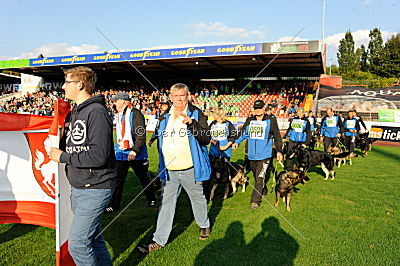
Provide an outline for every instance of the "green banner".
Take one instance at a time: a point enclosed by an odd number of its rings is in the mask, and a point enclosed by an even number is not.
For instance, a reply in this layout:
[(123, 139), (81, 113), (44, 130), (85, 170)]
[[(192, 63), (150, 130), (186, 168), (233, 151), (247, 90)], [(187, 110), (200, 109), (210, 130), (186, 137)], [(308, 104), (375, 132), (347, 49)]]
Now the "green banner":
[(25, 67), (29, 67), (30, 65), (30, 60), (28, 59), (23, 59), (19, 60), (14, 60), (0, 61), (0, 69), (16, 68)]
[(378, 113), (378, 119), (379, 121), (388, 122), (400, 122), (400, 110), (394, 109), (380, 109)]

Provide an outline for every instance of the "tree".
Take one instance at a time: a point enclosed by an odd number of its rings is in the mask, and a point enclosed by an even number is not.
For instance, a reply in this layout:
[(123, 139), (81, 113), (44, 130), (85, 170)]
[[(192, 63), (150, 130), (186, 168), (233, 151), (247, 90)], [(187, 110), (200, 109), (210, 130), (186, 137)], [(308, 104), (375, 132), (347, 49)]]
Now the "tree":
[(353, 37), (350, 31), (347, 31), (344, 38), (340, 40), (337, 56), (340, 69), (340, 72), (344, 74), (353, 69), (356, 63), (356, 56), (354, 50), (354, 42)]
[(391, 77), (398, 78), (400, 77), (400, 33), (397, 33), (397, 34), (391, 37), (386, 43), (384, 47), (384, 52), (382, 66), (383, 64), (382, 70), (382, 74), (387, 77)]
[(383, 40), (382, 37), (381, 32), (378, 28), (374, 28), (374, 29), (370, 31), (369, 38), (370, 36), (370, 41), (368, 45), (368, 50), (369, 54), (368, 58), (370, 71), (375, 74), (380, 75), (382, 74), (382, 67), (384, 52)]
[(334, 64), (331, 64), (333, 65), (327, 67), (326, 70), (326, 74), (329, 74), (333, 76), (337, 76), (340, 75), (340, 72), (338, 67)]
[(360, 48), (357, 48), (355, 55), (355, 63), (353, 69), (355, 71), (360, 71), (361, 69), (361, 61), (363, 53), (363, 51), (360, 46)]
[(368, 71), (368, 61), (367, 63), (368, 57), (368, 52), (365, 47), (364, 45), (360, 45), (362, 46), (359, 48), (361, 51), (360, 68), (361, 71), (366, 72)]

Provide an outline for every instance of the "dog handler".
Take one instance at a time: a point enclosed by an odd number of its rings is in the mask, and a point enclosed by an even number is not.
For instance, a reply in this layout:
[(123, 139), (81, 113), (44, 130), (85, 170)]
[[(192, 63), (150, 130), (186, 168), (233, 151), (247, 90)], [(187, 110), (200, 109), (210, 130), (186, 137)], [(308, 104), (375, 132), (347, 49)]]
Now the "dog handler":
[[(303, 112), (304, 108), (299, 108), (296, 115), (290, 122), (289, 126), (283, 138), (289, 138), (289, 141), (287, 149), (287, 153), (290, 154), (294, 148), (299, 145), (303, 145), (304, 147), (309, 146), (312, 136), (310, 128), (311, 128), (309, 120), (305, 117)], [(292, 159), (285, 158), (289, 160), (287, 160), (286, 166), (286, 170), (293, 170), (294, 163)]]
[(348, 118), (344, 121), (344, 127), (345, 133), (344, 131), (345, 139), (345, 144), (349, 152), (353, 153), (355, 149), (355, 142), (358, 131), (359, 133), (360, 127), (359, 120), (354, 116), (354, 112), (349, 110), (348, 114)]
[(266, 115), (265, 114), (265, 104), (262, 100), (258, 100), (253, 103), (254, 115), (248, 118), (241, 129), (238, 133), (239, 137), (232, 146), (235, 151), (242, 141), (246, 139), (248, 140), (248, 156), (250, 163), (250, 167), (255, 178), (255, 188), (252, 194), (250, 208), (257, 209), (261, 203), (262, 199), (262, 195), (266, 195), (268, 191), (267, 190), (265, 177), (269, 177), (270, 165), (272, 162), (272, 147), (274, 143), (277, 151), (277, 159), (282, 161), (282, 140), (277, 123), (276, 118)]
[(329, 147), (332, 146), (337, 146), (338, 140), (343, 132), (343, 125), (342, 121), (339, 116), (335, 115), (332, 109), (333, 108), (327, 108), (326, 113), (327, 111), (327, 114), (323, 119), (321, 123), (321, 133), (324, 137), (324, 151), (327, 152)]
[(225, 157), (228, 161), (232, 156), (232, 150), (231, 146), (234, 142), (236, 137), (236, 130), (234, 126), (230, 121), (226, 120), (225, 112), (222, 107), (218, 107), (213, 114), (215, 120), (211, 122), (210, 126), (211, 136), (211, 142), (209, 155), (210, 157), (211, 166), (213, 166), (213, 162), (215, 161), (215, 157)]

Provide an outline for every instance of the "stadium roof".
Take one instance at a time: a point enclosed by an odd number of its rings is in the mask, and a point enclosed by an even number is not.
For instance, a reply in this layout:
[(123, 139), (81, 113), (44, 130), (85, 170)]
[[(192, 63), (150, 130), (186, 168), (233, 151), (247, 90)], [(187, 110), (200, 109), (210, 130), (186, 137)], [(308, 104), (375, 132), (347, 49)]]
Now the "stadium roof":
[(2, 73), (0, 73), (0, 80), (10, 80), (21, 79), (21, 77), (13, 75)]
[(298, 41), (290, 43), (285, 42), (240, 44), (194, 47), (136, 51), (125, 51), (121, 53), (104, 53), (31, 59), (0, 61), (0, 69), (12, 70), (17, 72), (35, 75), (50, 79), (62, 76), (62, 69), (73, 66), (86, 65), (94, 69), (102, 78), (119, 79), (135, 79), (141, 76), (133, 69), (132, 65), (139, 69), (143, 74), (152, 78), (215, 78), (250, 77), (255, 75), (279, 53), (277, 57), (260, 76), (287, 77), (317, 77), (324, 72), (320, 41)]

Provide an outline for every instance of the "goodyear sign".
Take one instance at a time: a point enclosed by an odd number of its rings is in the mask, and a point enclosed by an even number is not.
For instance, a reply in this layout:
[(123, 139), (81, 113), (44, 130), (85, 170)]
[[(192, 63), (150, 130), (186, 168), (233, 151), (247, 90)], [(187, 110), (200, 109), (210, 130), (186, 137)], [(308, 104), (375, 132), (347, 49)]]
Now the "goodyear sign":
[(48, 57), (36, 59), (28, 59), (24, 60), (22, 65), (20, 59), (19, 62), (13, 62), (18, 60), (0, 61), (0, 68), (8, 68), (11, 66), (18, 66), (31, 67), (44, 66), (67, 65), (93, 63), (115, 62), (128, 60), (133, 61), (180, 58), (191, 58), (213, 56), (245, 55), (260, 54), (263, 52), (262, 43), (254, 43), (250, 44), (223, 45), (215, 46), (191, 47), (182, 48), (150, 50), (134, 51), (127, 51), (119, 53), (105, 53), (95, 54), (79, 55), (59, 57)]
[(122, 56), (118, 53), (102, 53), (104, 54), (81, 55), (70, 56), (62, 57), (53, 57), (49, 58), (31, 59), (30, 62), (30, 66), (46, 66), (61, 65), (78, 64), (91, 63), (102, 62), (117, 61), (121, 61)]
[(190, 58), (216, 56), (250, 55), (264, 54), (282, 52), (314, 52), (319, 51), (319, 41), (304, 41), (300, 42), (292, 42), (289, 46), (285, 46), (286, 43), (261, 43), (239, 44), (208, 46), (165, 49), (161, 49), (134, 51), (126, 51), (119, 53), (104, 53), (80, 55), (57, 57), (50, 57), (35, 59), (0, 61), (0, 69), (10, 68), (48, 66), (65, 65), (96, 63), (130, 61), (153, 60), (162, 59), (185, 58)]

